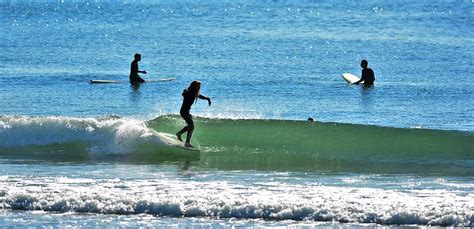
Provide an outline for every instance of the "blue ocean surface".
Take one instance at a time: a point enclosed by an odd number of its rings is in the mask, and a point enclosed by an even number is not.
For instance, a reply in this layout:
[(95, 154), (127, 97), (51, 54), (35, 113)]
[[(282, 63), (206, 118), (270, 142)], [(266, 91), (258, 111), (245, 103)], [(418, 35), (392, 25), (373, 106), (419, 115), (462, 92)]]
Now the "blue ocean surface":
[[(0, 227), (219, 227), (309, 227), (474, 226), (474, 4), (470, 1), (368, 1), (358, 2), (336, 1), (108, 1), (0, 0)], [(191, 111), (196, 125), (192, 142), (201, 152), (191, 151), (169, 145), (167, 139), (187, 124), (179, 115), (183, 91), (194, 79), (202, 82), (201, 93), (213, 99), (210, 107), (203, 99), (194, 103)], [(366, 58), (376, 77), (375, 86), (369, 88), (347, 84), (342, 77), (343, 73), (361, 74), (360, 62)], [(165, 82), (127, 83), (134, 53), (141, 53), (140, 69), (149, 73), (140, 75), (146, 80), (176, 78)], [(117, 80), (123, 83), (91, 84), (89, 80)]]

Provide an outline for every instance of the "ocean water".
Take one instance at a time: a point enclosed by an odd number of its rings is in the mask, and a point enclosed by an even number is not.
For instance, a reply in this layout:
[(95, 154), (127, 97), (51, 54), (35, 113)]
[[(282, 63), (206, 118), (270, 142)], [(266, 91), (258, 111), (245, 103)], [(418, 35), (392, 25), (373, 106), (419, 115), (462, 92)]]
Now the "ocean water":
[[(392, 2), (296, 1), (100, 1), (0, 0), (0, 226), (37, 227), (220, 227), (379, 227), (474, 226), (474, 4), (470, 1), (398, 1)], [(212, 106), (198, 100), (191, 109), (196, 126), (192, 142), (202, 150), (198, 153), (166, 145), (162, 134), (173, 134), (186, 124), (178, 115), (182, 99), (181, 93), (194, 79), (202, 82), (201, 93), (212, 98)], [(128, 83), (106, 84), (89, 84), (90, 79), (127, 80), (133, 55), (138, 52), (142, 54), (141, 69), (148, 71), (144, 79), (176, 78), (175, 81), (134, 85)], [(367, 59), (376, 76), (375, 87), (369, 88), (346, 84), (340, 75), (346, 71), (360, 76), (360, 59)], [(315, 122), (306, 122), (308, 117), (314, 118)]]

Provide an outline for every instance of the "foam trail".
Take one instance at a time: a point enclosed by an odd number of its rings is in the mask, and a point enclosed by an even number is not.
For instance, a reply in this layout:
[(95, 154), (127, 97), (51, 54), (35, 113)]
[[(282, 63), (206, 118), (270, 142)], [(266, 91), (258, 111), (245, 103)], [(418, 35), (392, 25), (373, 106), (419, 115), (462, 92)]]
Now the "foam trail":
[(359, 223), (373, 223), (387, 225), (407, 225), (474, 226), (474, 197), (472, 192), (466, 191), (432, 190), (408, 190), (402, 191), (373, 188), (339, 187), (316, 184), (288, 184), (277, 182), (247, 185), (232, 182), (218, 181), (200, 181), (159, 179), (135, 180), (70, 178), (58, 177), (10, 177), (2, 176), (0, 184), (0, 208), (16, 210), (38, 210), (60, 212), (75, 212), (109, 214), (149, 214), (176, 217), (200, 217), (281, 220), (312, 221), (327, 221)]

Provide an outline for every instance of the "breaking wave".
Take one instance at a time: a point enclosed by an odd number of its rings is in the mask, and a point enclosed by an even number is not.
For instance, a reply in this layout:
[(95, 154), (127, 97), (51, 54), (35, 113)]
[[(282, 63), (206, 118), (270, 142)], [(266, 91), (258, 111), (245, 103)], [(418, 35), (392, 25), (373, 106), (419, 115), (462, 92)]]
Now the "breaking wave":
[(434, 173), (447, 173), (471, 175), (474, 167), (474, 134), (468, 132), (424, 129), (412, 129), (336, 123), (328, 123), (285, 120), (259, 120), (195, 118), (196, 129), (193, 136), (193, 143), (201, 148), (201, 153), (196, 153), (171, 146), (162, 139), (164, 133), (173, 134), (185, 125), (184, 121), (176, 115), (165, 115), (146, 122), (133, 119), (110, 116), (102, 118), (42, 117), (18, 116), (0, 116), (0, 155), (7, 155), (11, 157), (32, 156), (45, 159), (53, 157), (58, 159), (85, 160), (115, 157), (133, 161), (152, 162), (163, 160), (195, 160), (199, 166), (224, 169), (285, 170), (312, 170), (389, 172)]

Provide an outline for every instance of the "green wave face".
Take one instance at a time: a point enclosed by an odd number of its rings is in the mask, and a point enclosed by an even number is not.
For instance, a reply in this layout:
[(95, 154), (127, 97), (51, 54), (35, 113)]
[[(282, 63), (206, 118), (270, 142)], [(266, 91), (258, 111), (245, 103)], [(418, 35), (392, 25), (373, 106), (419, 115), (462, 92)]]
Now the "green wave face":
[[(434, 130), (422, 129), (408, 129), (349, 124), (278, 120), (245, 120), (211, 119), (194, 117), (195, 129), (193, 136), (192, 143), (199, 146), (201, 150), (200, 166), (222, 169), (283, 170), (290, 170), (317, 171), (317, 170), (366, 172), (429, 173), (449, 173), (473, 175), (474, 167), (474, 134), (467, 132)], [(149, 122), (148, 126), (159, 132), (175, 133), (186, 124), (179, 116), (168, 115), (159, 117)]]

